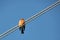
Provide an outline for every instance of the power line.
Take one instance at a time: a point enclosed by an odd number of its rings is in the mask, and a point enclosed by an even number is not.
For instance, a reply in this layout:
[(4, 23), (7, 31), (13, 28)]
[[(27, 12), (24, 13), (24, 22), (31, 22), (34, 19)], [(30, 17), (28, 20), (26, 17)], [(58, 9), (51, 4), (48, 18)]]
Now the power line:
[(26, 20), (27, 23), (40, 16), (46, 12), (52, 9), (58, 5), (60, 4), (60, 0), (58, 1), (44, 9), (38, 13), (37, 13)]
[[(26, 24), (38, 17), (45, 13), (46, 12), (52, 9), (58, 5), (60, 4), (60, 0), (58, 0), (58, 1), (44, 9), (38, 13), (37, 13), (26, 20), (25, 19)], [(13, 32), (19, 28), (17, 24), (16, 26), (15, 26), (7, 31), (0, 35), (0, 39), (4, 38), (4, 37)]]
[(0, 39), (1, 39), (6, 36), (10, 33), (11, 33), (18, 29), (19, 28), (17, 24), (16, 26), (15, 26), (7, 31), (0, 35)]

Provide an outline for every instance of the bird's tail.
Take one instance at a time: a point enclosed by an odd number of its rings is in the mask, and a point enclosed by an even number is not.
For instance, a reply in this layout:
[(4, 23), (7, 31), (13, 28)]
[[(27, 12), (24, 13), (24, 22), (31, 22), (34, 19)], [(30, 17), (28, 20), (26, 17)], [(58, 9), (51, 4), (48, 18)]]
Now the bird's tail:
[(22, 27), (19, 28), (19, 29), (21, 32), (21, 34), (24, 34), (24, 31)]
[(21, 33), (22, 34), (24, 34), (24, 30), (22, 28)]

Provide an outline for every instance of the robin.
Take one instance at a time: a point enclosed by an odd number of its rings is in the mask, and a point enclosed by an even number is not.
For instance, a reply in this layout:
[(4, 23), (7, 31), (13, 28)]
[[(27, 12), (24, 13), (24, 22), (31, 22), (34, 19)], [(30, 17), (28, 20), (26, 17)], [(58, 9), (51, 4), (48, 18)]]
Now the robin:
[(21, 34), (24, 34), (25, 28), (25, 21), (22, 17), (22, 19), (20, 19), (18, 24), (19, 28), (20, 31), (21, 29)]

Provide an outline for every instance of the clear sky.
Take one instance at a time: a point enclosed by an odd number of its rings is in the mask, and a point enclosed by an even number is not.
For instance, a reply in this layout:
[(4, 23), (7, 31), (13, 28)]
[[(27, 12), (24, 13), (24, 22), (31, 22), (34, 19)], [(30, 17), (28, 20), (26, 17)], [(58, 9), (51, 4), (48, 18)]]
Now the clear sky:
[[(48, 12), (47, 12), (43, 15), (39, 17), (33, 21), (27, 24), (26, 25), (26, 29), (24, 34), (22, 35), (19, 30), (19, 29), (10, 34), (1, 40), (60, 40), (60, 5), (56, 7)], [(0, 0), (0, 34), (4, 32), (18, 24), (18, 20), (19, 22), (20, 18), (24, 18), (25, 20), (31, 16), (42, 10), (53, 3), (54, 3), (58, 0)]]

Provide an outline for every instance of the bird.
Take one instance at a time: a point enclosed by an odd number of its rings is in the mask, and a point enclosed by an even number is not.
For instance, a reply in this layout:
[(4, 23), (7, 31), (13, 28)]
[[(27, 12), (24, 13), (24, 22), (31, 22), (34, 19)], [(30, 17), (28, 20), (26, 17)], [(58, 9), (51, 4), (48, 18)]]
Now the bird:
[(21, 34), (24, 34), (25, 28), (25, 22), (24, 18), (22, 18), (19, 20), (18, 27), (19, 25), (19, 30), (21, 30)]

